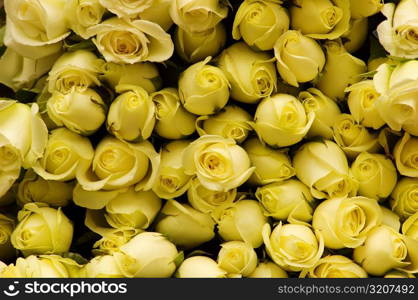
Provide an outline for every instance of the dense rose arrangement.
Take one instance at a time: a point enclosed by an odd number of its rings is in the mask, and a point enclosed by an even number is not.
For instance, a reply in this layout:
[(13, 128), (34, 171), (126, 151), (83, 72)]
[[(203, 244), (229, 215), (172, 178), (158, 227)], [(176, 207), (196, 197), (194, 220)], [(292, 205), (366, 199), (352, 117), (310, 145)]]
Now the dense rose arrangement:
[(371, 276), (388, 277), (414, 277), (418, 272), (418, 0), (385, 1), (375, 0), (205, 0), (3, 0), (0, 17), (0, 277), (259, 277), (362, 278)]

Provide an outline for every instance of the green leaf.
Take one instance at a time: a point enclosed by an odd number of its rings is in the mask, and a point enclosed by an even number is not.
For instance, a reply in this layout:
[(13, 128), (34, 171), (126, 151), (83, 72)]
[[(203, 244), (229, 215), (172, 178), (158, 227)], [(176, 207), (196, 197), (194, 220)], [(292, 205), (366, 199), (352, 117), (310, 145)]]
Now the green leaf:
[(173, 262), (174, 262), (177, 268), (181, 265), (184, 260), (184, 253), (185, 252), (181, 251), (174, 260)]

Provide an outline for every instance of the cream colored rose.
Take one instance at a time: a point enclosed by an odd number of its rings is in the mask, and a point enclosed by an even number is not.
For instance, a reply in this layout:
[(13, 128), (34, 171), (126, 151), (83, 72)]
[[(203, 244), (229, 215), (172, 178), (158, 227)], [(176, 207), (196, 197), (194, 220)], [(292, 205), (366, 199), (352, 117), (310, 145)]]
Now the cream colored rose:
[(250, 46), (263, 51), (272, 49), (276, 40), (289, 29), (290, 22), (289, 18), (288, 11), (277, 3), (277, 1), (249, 1), (247, 0), (242, 2), (235, 16), (232, 31), (232, 35), (235, 40), (238, 40), (242, 37), (245, 42)]
[(138, 14), (138, 17), (141, 19), (150, 21), (159, 25), (166, 31), (170, 29), (173, 24), (169, 11), (171, 6), (172, 0), (152, 0), (151, 5)]
[(358, 193), (359, 195), (380, 200), (388, 197), (392, 192), (397, 182), (397, 171), (392, 161), (381, 154), (373, 154), (365, 152), (361, 152), (357, 157), (353, 163), (351, 169), (353, 176), (359, 183), (359, 188)]
[(408, 178), (404, 177), (399, 180), (392, 193), (390, 202), (392, 210), (399, 215), (403, 220), (407, 218), (418, 212), (418, 179), (414, 178)]
[(403, 234), (416, 240), (418, 240), (418, 209), (415, 213), (407, 218), (402, 225), (402, 232)]
[(300, 277), (319, 278), (367, 278), (368, 276), (367, 272), (361, 267), (355, 263), (350, 259), (344, 256), (340, 255), (330, 255), (320, 259), (315, 265), (314, 267), (305, 270), (301, 272)]
[(66, 1), (65, 12), (66, 20), (73, 31), (84, 39), (89, 39), (91, 36), (87, 33), (90, 27), (94, 26), (100, 23), (104, 14), (107, 10), (101, 5), (100, 0), (70, 0)]
[(46, 180), (67, 181), (76, 178), (76, 173), (90, 164), (93, 159), (94, 154), (94, 150), (89, 139), (72, 132), (64, 127), (51, 131), (46, 149), (43, 157), (39, 159), (33, 167), (34, 171), (40, 176)]
[(377, 13), (382, 9), (383, 5), (383, 1), (381, 0), (350, 0), (350, 5), (351, 17), (356, 19), (365, 18), (369, 17)]
[(194, 256), (184, 260), (178, 269), (175, 274), (177, 278), (225, 278), (227, 273), (227, 272), (220, 267), (217, 262), (212, 259), (208, 257), (202, 256)]
[(99, 0), (100, 4), (104, 6), (108, 10), (116, 15), (121, 18), (132, 18), (137, 16), (141, 12), (148, 8), (152, 5), (153, 0), (143, 0), (139, 1), (123, 0)]
[(117, 264), (115, 257), (111, 255), (104, 255), (102, 256), (97, 256), (91, 259), (83, 268), (87, 278), (123, 278), (124, 276), (122, 272)]
[(341, 113), (341, 112), (337, 104), (333, 100), (326, 96), (319, 90), (315, 88), (309, 88), (308, 90), (300, 92), (298, 98), (302, 103), (307, 113), (314, 112), (315, 114), (315, 118), (307, 134), (308, 137), (313, 137), (317, 136), (322, 137), (326, 139), (331, 139), (333, 136), (332, 126), (337, 118)]
[(226, 31), (223, 24), (219, 23), (215, 27), (203, 32), (197, 32), (195, 33), (186, 31), (179, 27), (176, 28), (174, 39), (176, 53), (185, 61), (191, 63), (195, 63), (209, 56), (216, 56), (224, 47), (226, 40)]
[(284, 94), (276, 94), (263, 100), (258, 106), (255, 113), (253, 126), (260, 140), (273, 147), (284, 147), (293, 145), (301, 141), (307, 133), (315, 119), (315, 115), (313, 112), (307, 113), (302, 105), (295, 96)]
[(300, 83), (308, 82), (314, 80), (320, 74), (324, 67), (325, 63), (325, 55), (319, 44), (313, 39), (303, 35), (299, 31), (289, 30), (282, 35), (276, 42), (274, 46), (274, 53), (277, 61), (276, 65), (280, 75), (285, 82), (293, 86), (298, 87)]
[[(0, 259), (6, 261), (16, 258), (17, 252), (16, 250), (13, 246), (11, 242), (11, 235), (15, 227), (15, 221), (11, 218), (4, 214), (0, 214)], [(1, 267), (0, 269), (0, 275), (1, 273)]]
[(397, 142), (394, 148), (393, 153), (396, 163), (396, 167), (400, 174), (405, 176), (412, 177), (418, 177), (418, 147), (417, 149), (418, 142), (418, 138), (412, 137), (406, 132), (401, 139)]
[(209, 215), (200, 212), (186, 204), (182, 204), (174, 200), (168, 200), (161, 211), (162, 216), (157, 223), (155, 227), (156, 231), (166, 236), (176, 245), (183, 248), (188, 249), (194, 248), (213, 239), (215, 235), (214, 231), (215, 223)]
[(350, 5), (349, 1), (343, 0), (293, 0), (293, 4), (290, 8), (290, 16), (292, 29), (298, 30), (302, 33), (316, 39), (326, 39), (333, 40), (338, 38), (345, 33), (349, 29), (350, 13)]
[(228, 11), (228, 6), (224, 1), (216, 0), (207, 1), (205, 0), (173, 0), (169, 11), (173, 22), (184, 30), (191, 32), (202, 32), (215, 27), (223, 19), (227, 17)]
[(229, 138), (234, 139), (237, 143), (241, 143), (248, 137), (251, 127), (248, 123), (251, 119), (251, 115), (246, 111), (238, 106), (232, 105), (228, 105), (215, 115), (211, 116), (203, 116), (199, 117), (196, 121), (196, 125), (197, 131), (200, 136), (207, 135), (217, 135), (221, 136), (225, 138)]
[(342, 36), (344, 48), (350, 53), (353, 53), (359, 50), (364, 44), (368, 36), (368, 18), (363, 18), (361, 19), (350, 19), (350, 25), (349, 30), (344, 34)]
[(345, 89), (350, 85), (359, 82), (361, 79), (361, 74), (366, 73), (367, 69), (365, 62), (353, 56), (349, 53), (347, 51), (341, 43), (341, 41), (328, 41), (324, 44), (326, 51), (326, 63), (323, 71), (316, 85), (324, 94), (335, 100), (342, 100), (345, 95)]
[(186, 111), (181, 104), (178, 92), (175, 88), (165, 88), (150, 95), (156, 106), (156, 119), (155, 132), (162, 137), (168, 139), (180, 139), (194, 133), (196, 129), (195, 126), (196, 116)]
[(288, 278), (288, 277), (287, 273), (276, 264), (270, 261), (266, 261), (268, 262), (263, 262), (259, 263), (254, 272), (247, 277), (252, 278)]
[(289, 221), (291, 223), (295, 223), (310, 222), (312, 219), (313, 208), (312, 210), (313, 198), (308, 187), (299, 181), (291, 179), (284, 181), (270, 184), (260, 187), (256, 191), (255, 196), (263, 206), (266, 216), (270, 216), (277, 220)]
[(277, 80), (276, 69), (274, 65), (274, 58), (270, 55), (264, 52), (256, 52), (252, 50), (244, 42), (239, 42), (225, 49), (217, 59), (218, 65), (224, 72), (231, 86), (231, 97), (238, 101), (246, 103), (256, 103), (261, 99), (269, 96), (275, 92), (277, 88)]
[(377, 276), (381, 276), (392, 269), (395, 269), (409, 273), (416, 273), (418, 269), (418, 241), (412, 239), (397, 232), (388, 226), (383, 225), (373, 229), (368, 235), (364, 244), (354, 250), (353, 256), (355, 261), (362, 266), (365, 271), (371, 275)]
[(254, 185), (263, 185), (271, 183), (284, 181), (295, 175), (295, 172), (286, 150), (276, 150), (262, 144), (258, 138), (252, 138), (247, 140), (243, 146), (249, 157), (252, 165), (255, 167), (255, 171), (249, 179), (248, 182)]
[(307, 268), (312, 268), (322, 256), (324, 249), (324, 243), (322, 235), (318, 232), (313, 232), (310, 227), (304, 225), (292, 224), (283, 225), (280, 222), (272, 231), (269, 224), (264, 225), (262, 232), (264, 243), (266, 246), (266, 250), (271, 259), (283, 269), (287, 271), (297, 272)]
[(350, 174), (347, 159), (341, 148), (336, 144), (328, 140), (321, 142), (310, 142), (301, 146), (296, 153), (293, 159), (293, 165), (296, 171), (296, 177), (309, 187), (310, 187), (312, 195), (317, 199), (325, 198), (344, 197), (348, 195), (353, 196), (357, 194), (358, 184)]
[(418, 3), (414, 0), (402, 0), (396, 5), (393, 3), (386, 3), (381, 11), (387, 19), (378, 25), (377, 30), (379, 41), (383, 46), (392, 56), (410, 59), (418, 58), (418, 37), (417, 39), (418, 26), (416, 21), (418, 17)]
[[(240, 200), (224, 210), (217, 221), (218, 234), (226, 241), (243, 241), (250, 244), (254, 248), (258, 248), (263, 244), (262, 231), (263, 226), (267, 223), (267, 217), (264, 216), (261, 205), (256, 200)], [(251, 219), (251, 223), (247, 221)]]
[(352, 198), (335, 198), (324, 201), (315, 209), (312, 222), (313, 228), (321, 233), (324, 239), (324, 243), (327, 248), (335, 249), (350, 248), (355, 248), (363, 244), (371, 230), (382, 223), (382, 212), (376, 200), (364, 197), (354, 197)]
[(186, 148), (183, 153), (183, 166), (187, 175), (196, 175), (202, 185), (207, 188), (217, 191), (227, 191), (235, 188), (243, 184), (251, 175), (255, 168), (251, 167), (251, 163), (248, 155), (243, 148), (237, 145), (234, 140), (225, 138), (218, 136), (206, 135), (197, 139)]
[(203, 61), (199, 62), (187, 68), (180, 76), (178, 84), (179, 97), (185, 109), (193, 114), (202, 115), (208, 115), (216, 113), (226, 105), (229, 99), (229, 83), (223, 71), (219, 68), (208, 64), (212, 57), (208, 57)]
[(108, 19), (100, 24), (90, 28), (89, 33), (96, 36), (93, 40), (98, 50), (108, 62), (123, 63), (133, 64), (139, 62), (145, 61), (156, 62), (161, 62), (167, 60), (173, 54), (174, 46), (170, 35), (165, 32), (159, 25), (149, 21), (143, 20), (134, 20), (132, 21), (115, 18)]
[(11, 240), (14, 247), (22, 252), (24, 256), (28, 256), (32, 254), (60, 254), (68, 251), (72, 242), (73, 232), (73, 224), (65, 215), (60, 208), (56, 209), (48, 207), (46, 204), (38, 203), (27, 203), (18, 214), (18, 223), (11, 236)]
[(230, 275), (240, 275), (246, 277), (253, 273), (256, 268), (258, 261), (257, 255), (251, 245), (241, 241), (232, 241), (221, 244), (221, 250), (219, 251), (217, 259), (218, 265)]

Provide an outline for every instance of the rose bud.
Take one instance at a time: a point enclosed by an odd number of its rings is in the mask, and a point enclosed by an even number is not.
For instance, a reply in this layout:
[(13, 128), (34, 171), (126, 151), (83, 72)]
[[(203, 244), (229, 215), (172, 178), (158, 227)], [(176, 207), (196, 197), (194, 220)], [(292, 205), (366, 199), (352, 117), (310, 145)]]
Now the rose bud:
[(116, 260), (114, 256), (110, 255), (104, 255), (102, 256), (97, 256), (91, 259), (83, 268), (87, 278), (123, 278), (124, 276), (118, 265)]
[(347, 51), (341, 43), (341, 41), (327, 41), (324, 46), (326, 50), (327, 56), (325, 67), (316, 85), (324, 94), (335, 100), (342, 100), (345, 95), (345, 89), (350, 85), (359, 82), (361, 79), (361, 74), (366, 73), (367, 69), (366, 64), (361, 60), (353, 56), (349, 53)]
[(402, 271), (396, 270), (392, 270), (388, 272), (384, 275), (384, 278), (416, 278), (413, 274)]
[(417, 212), (407, 218), (402, 225), (402, 233), (407, 236), (418, 241), (418, 209)]
[(361, 152), (357, 157), (353, 163), (351, 169), (353, 176), (359, 183), (358, 195), (359, 195), (379, 200), (386, 198), (392, 193), (397, 181), (397, 172), (394, 165), (390, 159), (381, 154), (373, 154), (365, 152)]
[(175, 261), (179, 254), (175, 245), (165, 238), (162, 234), (154, 232), (145, 232), (137, 235), (124, 245), (120, 247), (120, 252), (115, 252), (116, 263), (120, 268), (125, 277), (146, 278), (158, 278), (171, 277), (176, 269)]
[(406, 132), (400, 140), (396, 144), (394, 149), (393, 154), (395, 158), (396, 164), (397, 169), (401, 175), (412, 177), (418, 177), (418, 147), (417, 149), (418, 143), (418, 138), (412, 137)]
[(290, 20), (286, 9), (279, 5), (281, 1), (263, 1), (257, 0), (255, 1), (243, 1), (235, 15), (232, 32), (232, 35), (235, 40), (239, 40), (242, 37), (245, 42), (251, 47), (261, 50), (271, 50), (274, 46), (275, 41), (284, 33), (289, 29)]
[(253, 278), (288, 278), (288, 277), (287, 273), (276, 264), (270, 261), (266, 261), (268, 262), (260, 262), (254, 271), (249, 275), (246, 277)]
[(287, 150), (276, 150), (262, 144), (258, 138), (251, 138), (245, 142), (243, 146), (249, 157), (252, 165), (255, 167), (255, 171), (249, 179), (248, 182), (254, 185), (263, 185), (276, 182), (280, 182), (290, 178), (295, 175), (295, 171), (287, 154)]
[(260, 140), (273, 147), (285, 147), (293, 145), (301, 141), (309, 130), (315, 118), (315, 114), (313, 112), (307, 113), (302, 105), (295, 96), (284, 94), (277, 94), (270, 97), (266, 98), (259, 104), (255, 113), (253, 126)]
[(303, 270), (300, 275), (300, 278), (308, 277), (311, 278), (367, 278), (368, 276), (367, 272), (362, 268), (350, 259), (344, 256), (340, 255), (332, 255), (321, 258), (312, 268)]
[(177, 140), (169, 143), (162, 148), (161, 155), (161, 159), (157, 177), (153, 185), (152, 190), (160, 197), (164, 199), (170, 199), (178, 197), (185, 193), (191, 185), (192, 176), (185, 174), (182, 162), (182, 156), (184, 151), (190, 143), (190, 141)]
[(185, 259), (176, 272), (175, 276), (178, 278), (225, 278), (227, 273), (227, 272), (220, 267), (217, 262), (212, 259), (208, 257), (202, 256), (194, 256), (189, 258)]
[(226, 40), (226, 31), (223, 24), (220, 23), (214, 27), (203, 32), (189, 32), (177, 26), (174, 37), (174, 41), (176, 53), (184, 60), (189, 63), (195, 63), (204, 59), (209, 56), (216, 56), (224, 47)]
[(22, 252), (25, 257), (34, 254), (60, 254), (68, 251), (70, 247), (73, 235), (73, 223), (64, 214), (60, 208), (56, 209), (48, 207), (46, 204), (38, 203), (28, 203), (19, 212), (17, 217), (19, 222), (16, 227), (11, 236), (11, 241), (14, 247)]
[(397, 232), (390, 227), (383, 225), (375, 227), (368, 235), (366, 240), (363, 245), (354, 249), (353, 257), (355, 262), (359, 263), (368, 274), (375, 276), (381, 276), (383, 275), (392, 269), (396, 269), (400, 271), (404, 271), (408, 273), (416, 273), (418, 270), (418, 257), (417, 253), (418, 249), (418, 241), (412, 239)]
[(368, 129), (361, 125), (356, 123), (353, 116), (349, 114), (341, 114), (336, 120), (333, 126), (334, 138), (335, 142), (339, 145), (349, 158), (354, 158), (358, 155), (363, 152), (369, 152), (373, 153), (378, 151), (380, 147), (377, 134), (371, 133), (368, 130)]
[(200, 212), (186, 204), (182, 204), (174, 200), (168, 200), (161, 211), (162, 216), (156, 224), (156, 231), (161, 233), (166, 236), (175, 244), (180, 247), (188, 249), (194, 248), (213, 239), (215, 235), (214, 230), (215, 223), (209, 215)]
[(399, 57), (409, 59), (417, 58), (417, 41), (416, 37), (417, 29), (416, 20), (418, 17), (418, 5), (415, 0), (401, 0), (396, 6), (395, 3), (388, 3), (384, 5), (381, 11), (382, 13), (387, 19), (378, 25), (377, 30), (380, 43), (391, 56)]
[(197, 131), (200, 136), (207, 135), (217, 135), (221, 136), (225, 138), (229, 138), (234, 139), (237, 143), (241, 143), (248, 137), (251, 127), (248, 123), (251, 119), (251, 115), (243, 109), (237, 106), (233, 105), (227, 105), (219, 112), (215, 115), (209, 116), (203, 116), (199, 117), (196, 121), (196, 125)]
[[(241, 200), (236, 202), (230, 207), (225, 209), (217, 222), (218, 234), (226, 241), (243, 241), (250, 244), (254, 248), (258, 248), (263, 244), (262, 229), (267, 220), (263, 213), (261, 205), (256, 200)], [(251, 219), (251, 223), (247, 221)]]
[(307, 268), (312, 268), (322, 256), (324, 249), (324, 244), (322, 236), (318, 231), (314, 233), (310, 227), (304, 225), (294, 224), (289, 224), (283, 225), (280, 223), (271, 231), (270, 224), (265, 224), (262, 231), (263, 238), (267, 253), (273, 261), (286, 271), (297, 272)]
[(277, 220), (287, 221), (291, 223), (311, 222), (313, 210), (311, 206), (313, 203), (313, 198), (307, 186), (297, 180), (290, 179), (285, 181), (270, 184), (260, 187), (256, 191), (255, 196), (263, 206), (266, 216), (270, 216)]
[[(13, 246), (11, 242), (11, 235), (15, 227), (15, 221), (4, 214), (0, 214), (0, 259), (5, 261), (16, 258), (17, 252), (16, 250)], [(1, 275), (1, 270), (0, 273)]]
[(245, 277), (253, 273), (256, 268), (258, 261), (257, 255), (251, 245), (241, 241), (232, 241), (221, 244), (221, 250), (219, 251), (217, 260), (219, 267), (228, 272), (228, 275), (239, 275)]
[(349, 53), (353, 53), (359, 50), (364, 44), (368, 36), (368, 18), (364, 18), (360, 19), (350, 19), (350, 25), (349, 30), (344, 34), (342, 36), (343, 43), (344, 47)]
[(315, 209), (312, 222), (312, 225), (315, 230), (320, 231), (324, 239), (325, 247), (333, 249), (351, 248), (355, 248), (363, 244), (366, 239), (369, 232), (375, 227), (381, 224), (382, 220), (382, 212), (376, 200), (364, 197), (355, 197), (351, 198), (336, 198), (325, 200)]
[(145, 61), (156, 62), (161, 62), (166, 60), (171, 57), (174, 51), (174, 45), (169, 34), (164, 31), (158, 24), (144, 20), (135, 20), (131, 21), (113, 17), (89, 29), (89, 34), (94, 35), (93, 41), (99, 51), (104, 57), (107, 62), (123, 63), (132, 64)]
[(107, 107), (98, 93), (91, 89), (87, 89), (83, 91), (74, 90), (66, 94), (63, 94), (57, 91), (53, 92), (52, 96), (47, 100), (47, 112), (50, 119), (56, 126), (60, 127), (64, 126), (77, 134), (86, 135), (90, 135), (97, 131), (105, 121), (106, 117)]
[(174, 23), (184, 30), (190, 32), (203, 32), (215, 27), (223, 19), (227, 17), (228, 11), (228, 5), (223, 1), (217, 0), (213, 1), (197, 0), (173, 0), (169, 12)]
[(293, 163), (298, 179), (310, 188), (313, 196), (319, 199), (325, 198), (344, 197), (348, 195), (352, 196), (356, 195), (358, 184), (349, 173), (349, 168), (346, 156), (338, 145), (328, 140), (321, 142), (312, 142), (306, 143), (299, 148), (293, 159)]
[(134, 142), (146, 140), (151, 136), (155, 123), (155, 106), (149, 94), (142, 88), (138, 86), (126, 85), (120, 85), (116, 87), (116, 92), (120, 94), (112, 103), (110, 106), (106, 124), (109, 132), (119, 139)]
[(355, 19), (364, 18), (366, 18), (378, 13), (382, 9), (383, 5), (383, 1), (381, 0), (370, 0), (366, 1), (362, 0), (350, 0), (350, 5), (351, 17)]
[(218, 65), (224, 72), (231, 86), (231, 97), (235, 100), (245, 103), (256, 103), (261, 99), (269, 96), (275, 92), (277, 87), (277, 78), (276, 69), (274, 65), (274, 58), (265, 52), (256, 52), (252, 50), (244, 42), (239, 42), (225, 49), (217, 59)]
[(229, 83), (223, 71), (217, 67), (209, 65), (208, 64), (212, 57), (208, 57), (203, 61), (199, 62), (186, 69), (181, 75), (178, 83), (179, 89), (179, 97), (185, 109), (193, 114), (202, 115), (206, 115), (215, 114), (227, 104), (229, 97)]
[(160, 136), (167, 139), (181, 139), (194, 133), (196, 129), (195, 126), (196, 116), (185, 110), (181, 104), (177, 89), (172, 88), (165, 88), (150, 95), (156, 106), (156, 119), (155, 132)]
[(173, 24), (173, 22), (170, 16), (169, 11), (172, 1), (173, 0), (155, 0), (151, 1), (151, 5), (138, 14), (138, 16), (141, 19), (150, 21), (159, 25), (167, 32)]
[(283, 80), (292, 86), (299, 87), (299, 83), (309, 82), (315, 79), (320, 74), (324, 67), (325, 63), (325, 55), (319, 44), (313, 39), (302, 35), (299, 31), (289, 30), (282, 35), (277, 41), (274, 46), (274, 53), (277, 60), (277, 69)]
[(183, 153), (183, 166), (187, 175), (196, 175), (200, 182), (205, 188), (217, 191), (227, 191), (236, 188), (244, 183), (251, 175), (255, 168), (251, 166), (250, 159), (244, 149), (236, 144), (234, 140), (212, 135), (206, 135), (197, 139), (186, 148)]
[(66, 1), (65, 12), (65, 16), (70, 27), (76, 34), (80, 36), (84, 39), (88, 39), (91, 37), (87, 32), (89, 28), (98, 24), (101, 22), (102, 18), (106, 11), (106, 9), (101, 5), (100, 0), (70, 0)]
[(385, 121), (381, 117), (377, 109), (377, 104), (380, 94), (375, 90), (374, 84), (372, 80), (365, 80), (350, 86), (346, 90), (346, 92), (349, 92), (348, 99), (348, 104), (351, 114), (356, 122), (366, 127), (369, 127), (374, 129), (378, 129), (385, 125)]
[(390, 202), (392, 210), (399, 215), (403, 220), (407, 218), (418, 212), (418, 178), (408, 178), (404, 177), (399, 180), (392, 193)]

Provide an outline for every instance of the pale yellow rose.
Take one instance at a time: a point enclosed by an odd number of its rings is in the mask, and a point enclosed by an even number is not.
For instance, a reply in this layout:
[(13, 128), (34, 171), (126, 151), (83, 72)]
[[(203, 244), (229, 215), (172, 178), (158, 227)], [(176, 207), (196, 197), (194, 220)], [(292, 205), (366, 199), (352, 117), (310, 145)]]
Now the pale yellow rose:
[(298, 87), (300, 82), (301, 83), (312, 81), (317, 78), (323, 69), (325, 64), (325, 55), (319, 44), (313, 39), (303, 35), (299, 31), (293, 30), (289, 30), (282, 35), (276, 42), (274, 46), (274, 52), (277, 63), (276, 63), (279, 74), (285, 82), (293, 86)]
[(383, 7), (383, 1), (381, 0), (350, 0), (350, 3), (351, 17), (356, 19), (369, 17), (379, 12)]
[[(16, 258), (17, 252), (16, 250), (13, 246), (11, 242), (11, 235), (15, 227), (15, 221), (11, 218), (4, 214), (0, 213), (0, 259), (6, 261)], [(0, 268), (0, 275), (1, 273), (1, 266)]]
[(287, 9), (286, 9), (279, 5), (278, 1), (273, 1), (247, 0), (242, 2), (235, 16), (232, 31), (232, 35), (235, 40), (238, 40), (242, 37), (247, 44), (253, 48), (265, 51), (273, 49), (275, 41), (284, 33), (289, 29), (290, 22)]
[(217, 59), (218, 66), (223, 70), (231, 86), (231, 97), (235, 100), (246, 103), (256, 103), (261, 99), (269, 96), (275, 92), (277, 88), (277, 80), (276, 69), (274, 65), (274, 58), (266, 52), (256, 52), (243, 42), (239, 42), (225, 49)]
[(344, 34), (342, 36), (344, 48), (350, 53), (353, 53), (359, 50), (364, 44), (368, 36), (368, 18), (363, 18), (361, 19), (350, 19), (350, 25), (349, 30)]
[(276, 264), (270, 261), (266, 261), (268, 262), (263, 262), (259, 263), (254, 272), (247, 277), (252, 278), (288, 278), (288, 277), (287, 273)]
[(404, 177), (399, 180), (392, 193), (390, 202), (392, 210), (396, 213), (403, 219), (405, 219), (415, 214), (418, 210), (418, 179), (414, 178), (408, 178)]
[(350, 259), (344, 256), (340, 255), (330, 255), (320, 259), (315, 265), (314, 267), (305, 270), (301, 272), (300, 277), (319, 278), (367, 278), (368, 276), (367, 272), (361, 267), (355, 263)]
[(171, 6), (172, 0), (152, 0), (150, 5), (137, 15), (141, 19), (150, 21), (159, 25), (167, 32), (173, 24), (169, 11)]
[(231, 241), (222, 244), (217, 259), (218, 265), (230, 275), (239, 275), (245, 277), (249, 276), (255, 270), (258, 263), (257, 255), (251, 245), (241, 241)]
[(186, 148), (183, 153), (183, 166), (187, 175), (196, 175), (202, 185), (209, 189), (217, 191), (227, 191), (236, 188), (244, 183), (251, 175), (255, 168), (251, 167), (251, 163), (248, 155), (243, 148), (237, 145), (234, 140), (212, 135), (206, 135), (197, 139)]
[(178, 278), (225, 278), (227, 273), (227, 272), (220, 267), (217, 262), (212, 259), (208, 257), (202, 256), (194, 256), (184, 260), (176, 272), (175, 276)]
[(401, 175), (412, 177), (418, 177), (418, 138), (412, 137), (406, 132), (403, 136), (396, 144), (393, 151), (393, 155), (395, 159), (397, 169)]
[(101, 256), (97, 256), (91, 259), (83, 268), (87, 278), (123, 278), (124, 276), (118, 265), (116, 260), (114, 256), (110, 255), (103, 255)]
[(106, 9), (101, 5), (100, 0), (67, 0), (65, 8), (65, 16), (70, 28), (78, 35), (85, 39), (89, 39), (91, 36), (87, 33), (90, 27), (97, 25), (101, 22), (102, 18), (106, 11)]
[(122, 0), (99, 0), (100, 4), (108, 10), (116, 15), (121, 18), (132, 18), (137, 16), (141, 12), (148, 8), (152, 5), (153, 0), (130, 1)]

